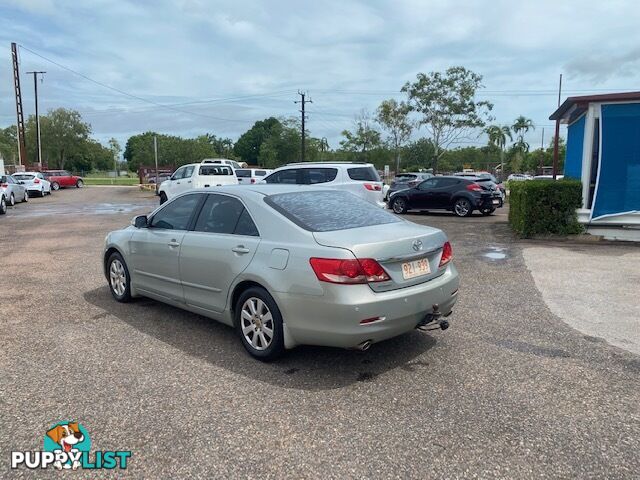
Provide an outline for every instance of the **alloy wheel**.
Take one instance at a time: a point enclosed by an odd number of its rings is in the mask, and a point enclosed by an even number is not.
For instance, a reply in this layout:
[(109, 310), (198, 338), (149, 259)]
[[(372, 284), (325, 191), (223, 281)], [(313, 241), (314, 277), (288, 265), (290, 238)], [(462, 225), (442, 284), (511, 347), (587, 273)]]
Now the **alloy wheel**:
[(25, 190), (23, 202), (28, 202), (29, 200), (29, 196), (28, 191)]
[(126, 290), (126, 274), (125, 269), (121, 261), (116, 258), (111, 263), (109, 271), (110, 281), (111, 288), (118, 297), (122, 297)]
[(267, 349), (271, 344), (274, 338), (274, 332), (275, 328), (272, 314), (267, 305), (260, 299), (256, 297), (249, 297), (242, 306), (240, 318), (242, 333), (247, 343), (254, 349), (260, 351)]
[(461, 199), (456, 202), (454, 207), (455, 211), (455, 213), (459, 216), (466, 216), (468, 215), (470, 206), (468, 201), (463, 199)]
[(1, 199), (0, 197), (0, 214), (5, 214), (7, 210), (6, 202), (3, 196)]
[(393, 211), (398, 214), (404, 213), (405, 209), (405, 204), (404, 200), (400, 199), (396, 199), (393, 203)]
[(51, 186), (54, 191), (55, 191), (59, 190), (60, 186), (57, 182), (53, 182)]
[(9, 201), (9, 205), (12, 207), (15, 206), (15, 197), (13, 193), (11, 193)]

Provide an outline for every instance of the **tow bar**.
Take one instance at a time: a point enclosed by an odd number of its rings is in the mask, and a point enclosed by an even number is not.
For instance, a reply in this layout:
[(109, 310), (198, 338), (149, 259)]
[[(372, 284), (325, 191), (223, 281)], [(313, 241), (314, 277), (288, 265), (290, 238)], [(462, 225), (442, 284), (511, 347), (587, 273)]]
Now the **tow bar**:
[[(440, 312), (438, 303), (437, 304), (432, 305), (432, 312), (425, 315), (425, 316), (418, 324), (415, 328), (421, 331), (429, 331), (441, 329), (442, 330), (446, 330), (449, 326), (449, 322), (444, 318), (440, 318), (444, 315)], [(449, 316), (452, 312), (450, 312), (445, 316)]]

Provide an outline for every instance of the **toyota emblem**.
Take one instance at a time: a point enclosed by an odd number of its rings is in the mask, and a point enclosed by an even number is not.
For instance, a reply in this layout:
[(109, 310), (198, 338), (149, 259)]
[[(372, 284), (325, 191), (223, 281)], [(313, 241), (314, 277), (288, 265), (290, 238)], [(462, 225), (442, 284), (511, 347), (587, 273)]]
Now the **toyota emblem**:
[(420, 240), (414, 240), (412, 247), (414, 251), (418, 251), (422, 250), (423, 246), (422, 241)]

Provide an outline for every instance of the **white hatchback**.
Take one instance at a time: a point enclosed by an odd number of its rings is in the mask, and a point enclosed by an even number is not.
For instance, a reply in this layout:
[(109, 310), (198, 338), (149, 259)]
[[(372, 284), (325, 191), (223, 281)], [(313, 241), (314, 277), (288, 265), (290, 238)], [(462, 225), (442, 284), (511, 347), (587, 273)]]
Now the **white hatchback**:
[(170, 178), (160, 184), (158, 194), (160, 198), (160, 203), (162, 204), (180, 194), (195, 188), (204, 188), (221, 186), (226, 185), (238, 184), (238, 180), (233, 167), (226, 164), (206, 160), (200, 163), (184, 165), (176, 170)]
[(30, 196), (37, 194), (43, 197), (51, 194), (51, 183), (47, 180), (41, 172), (21, 172), (13, 174), (13, 178), (24, 185)]
[(381, 208), (385, 208), (382, 190), (383, 184), (374, 165), (367, 163), (341, 162), (306, 162), (289, 164), (275, 170), (260, 183), (315, 185), (320, 184), (325, 187), (348, 191)]

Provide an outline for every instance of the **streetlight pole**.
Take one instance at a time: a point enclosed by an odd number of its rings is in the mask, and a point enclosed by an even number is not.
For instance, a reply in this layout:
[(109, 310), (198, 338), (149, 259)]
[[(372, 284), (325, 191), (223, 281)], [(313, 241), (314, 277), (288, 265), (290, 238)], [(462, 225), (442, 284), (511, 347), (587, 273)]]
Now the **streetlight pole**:
[(34, 82), (35, 104), (36, 128), (36, 141), (37, 145), (36, 152), (36, 160), (40, 167), (42, 167), (42, 152), (41, 147), (40, 124), (39, 120), (38, 99), (37, 78), (38, 74), (43, 75), (47, 72), (41, 71), (34, 71), (25, 73), (33, 75)]

